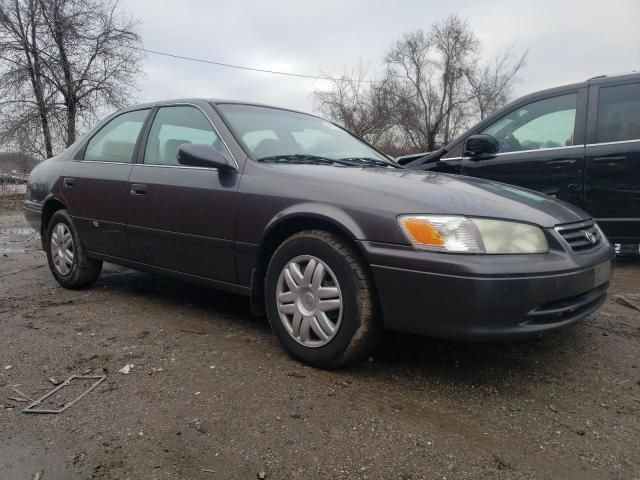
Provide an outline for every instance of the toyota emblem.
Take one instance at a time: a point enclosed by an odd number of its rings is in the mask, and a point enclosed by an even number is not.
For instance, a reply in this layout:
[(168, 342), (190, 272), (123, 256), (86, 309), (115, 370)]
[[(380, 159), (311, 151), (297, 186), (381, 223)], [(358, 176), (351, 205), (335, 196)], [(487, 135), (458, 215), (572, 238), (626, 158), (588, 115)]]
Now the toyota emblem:
[(588, 231), (585, 231), (584, 234), (586, 238), (591, 244), (595, 244), (596, 242), (596, 238), (594, 234)]

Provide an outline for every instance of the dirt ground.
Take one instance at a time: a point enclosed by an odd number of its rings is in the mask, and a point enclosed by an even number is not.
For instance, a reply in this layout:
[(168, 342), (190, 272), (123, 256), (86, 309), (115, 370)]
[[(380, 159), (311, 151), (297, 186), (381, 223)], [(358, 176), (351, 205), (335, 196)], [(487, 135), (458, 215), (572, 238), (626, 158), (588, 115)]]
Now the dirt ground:
[[(640, 262), (618, 262), (606, 306), (578, 324), (538, 340), (497, 344), (468, 344), (387, 333), (368, 361), (344, 371), (328, 372), (308, 368), (286, 357), (263, 318), (251, 317), (247, 299), (107, 264), (96, 286), (82, 291), (67, 291), (58, 286), (50, 274), (36, 233), (29, 229), (15, 203), (0, 205), (0, 479), (28, 479), (42, 471), (42, 479), (253, 479), (442, 479), (493, 478), (586, 479), (640, 479), (640, 312), (613, 299), (614, 294), (640, 292)], [(25, 414), (22, 395), (38, 398), (71, 374), (106, 375), (106, 381), (62, 414)], [(128, 363), (130, 374), (118, 373)]]

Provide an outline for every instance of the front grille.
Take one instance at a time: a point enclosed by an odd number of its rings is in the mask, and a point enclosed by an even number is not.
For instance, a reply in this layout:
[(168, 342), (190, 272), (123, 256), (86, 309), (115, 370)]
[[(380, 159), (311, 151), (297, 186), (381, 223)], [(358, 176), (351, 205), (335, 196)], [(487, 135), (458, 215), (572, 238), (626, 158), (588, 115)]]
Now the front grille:
[(586, 221), (562, 225), (555, 227), (555, 229), (569, 245), (574, 252), (579, 253), (588, 252), (601, 245), (604, 240), (601, 232), (593, 220)]

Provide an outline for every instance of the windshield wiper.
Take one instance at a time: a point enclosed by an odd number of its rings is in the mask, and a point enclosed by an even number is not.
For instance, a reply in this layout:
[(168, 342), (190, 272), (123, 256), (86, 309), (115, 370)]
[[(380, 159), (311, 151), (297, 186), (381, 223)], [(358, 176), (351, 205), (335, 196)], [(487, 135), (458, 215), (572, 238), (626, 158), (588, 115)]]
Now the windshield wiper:
[(331, 165), (336, 162), (332, 159), (320, 156), (305, 154), (283, 154), (281, 155), (276, 155), (259, 158), (258, 161), (268, 163), (289, 163), (304, 164), (327, 165)]
[(382, 160), (370, 157), (345, 157), (347, 158), (342, 158), (338, 161), (354, 166), (375, 167), (384, 167), (401, 168), (400, 166), (387, 161)]
[(368, 157), (349, 157), (337, 159), (308, 154), (283, 154), (259, 158), (258, 161), (268, 163), (287, 163), (302, 164), (325, 165), (337, 165), (349, 167), (389, 167), (400, 168), (390, 162)]

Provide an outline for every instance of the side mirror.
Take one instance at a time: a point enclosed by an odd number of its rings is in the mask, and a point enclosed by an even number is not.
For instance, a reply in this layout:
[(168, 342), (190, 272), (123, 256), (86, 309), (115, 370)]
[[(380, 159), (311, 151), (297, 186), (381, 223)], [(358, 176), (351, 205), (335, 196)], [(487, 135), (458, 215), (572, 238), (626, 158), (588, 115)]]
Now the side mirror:
[(187, 166), (215, 168), (221, 171), (227, 171), (236, 170), (236, 166), (217, 150), (213, 146), (205, 144), (183, 144), (178, 147), (177, 159), (178, 163)]
[(494, 157), (499, 149), (499, 143), (494, 136), (487, 134), (479, 134), (477, 135), (472, 135), (465, 140), (464, 147), (464, 156), (467, 156), (475, 160), (480, 160)]

